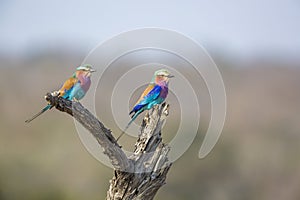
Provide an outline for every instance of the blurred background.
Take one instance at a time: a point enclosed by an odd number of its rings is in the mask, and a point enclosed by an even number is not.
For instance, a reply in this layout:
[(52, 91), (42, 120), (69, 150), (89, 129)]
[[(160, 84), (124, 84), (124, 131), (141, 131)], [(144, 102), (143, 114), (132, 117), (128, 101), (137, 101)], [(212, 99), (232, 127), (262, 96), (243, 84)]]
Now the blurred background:
[[(128, 30), (146, 27), (159, 27), (178, 31), (194, 39), (205, 47), (220, 69), (226, 88), (228, 104), (227, 116), (223, 132), (213, 151), (203, 160), (198, 159), (198, 151), (206, 130), (209, 113), (204, 113), (197, 136), (192, 145), (185, 154), (173, 164), (167, 178), (167, 184), (160, 189), (155, 199), (175, 200), (188, 199), (218, 199), (223, 200), (246, 199), (300, 199), (300, 137), (299, 133), (300, 127), (300, 56), (300, 0), (286, 0), (204, 1), (130, 1), (33, 1), (16, 1), (0, 0), (0, 7), (0, 150), (0, 200), (25, 199), (55, 199), (59, 200), (104, 199), (113, 171), (96, 160), (86, 151), (77, 134), (71, 117), (55, 110), (50, 111), (28, 125), (23, 122), (45, 105), (44, 94), (60, 87), (61, 83), (72, 74), (76, 66), (80, 65), (88, 52), (98, 44), (115, 35)], [(164, 133), (177, 126), (178, 121), (172, 121), (172, 110)], [(168, 142), (173, 137), (167, 136), (163, 138)], [(202, 106), (209, 105), (207, 97)], [(101, 109), (107, 105), (99, 103)], [(102, 114), (103, 121), (109, 123)], [(131, 147), (135, 139), (131, 138)], [(169, 102), (175, 100), (171, 96)], [(210, 111), (204, 108), (204, 112)]]

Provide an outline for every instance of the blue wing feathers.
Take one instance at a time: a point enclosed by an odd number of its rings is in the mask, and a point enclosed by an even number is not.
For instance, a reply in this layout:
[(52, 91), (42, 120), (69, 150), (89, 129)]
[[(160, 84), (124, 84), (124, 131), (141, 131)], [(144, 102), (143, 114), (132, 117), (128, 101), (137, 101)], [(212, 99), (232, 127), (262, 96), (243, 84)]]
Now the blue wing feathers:
[(77, 99), (78, 100), (82, 99), (84, 97), (85, 93), (85, 91), (81, 88), (80, 81), (79, 81), (74, 85), (69, 89), (70, 90), (65, 91), (65, 93), (63, 97), (64, 98), (69, 100), (73, 100), (73, 98)]
[(136, 113), (137, 112), (142, 109), (143, 109), (143, 107), (154, 101), (156, 100), (154, 99), (157, 99), (161, 91), (161, 87), (158, 85), (156, 85), (141, 101), (137, 103), (129, 114), (132, 114), (134, 112)]
[(161, 91), (161, 87), (158, 85), (156, 85), (142, 100), (137, 104), (144, 105), (145, 105), (156, 99), (159, 95)]
[(74, 87), (73, 85), (69, 90), (65, 90), (65, 93), (63, 97), (65, 99), (69, 99), (70, 94)]

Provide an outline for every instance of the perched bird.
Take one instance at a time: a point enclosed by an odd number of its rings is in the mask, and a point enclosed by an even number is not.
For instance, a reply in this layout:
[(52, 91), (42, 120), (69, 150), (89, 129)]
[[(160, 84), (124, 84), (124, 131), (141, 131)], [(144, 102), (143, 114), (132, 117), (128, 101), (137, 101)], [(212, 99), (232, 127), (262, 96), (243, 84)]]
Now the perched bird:
[[(88, 64), (86, 64), (81, 66), (77, 67), (76, 72), (67, 80), (65, 82), (59, 91), (56, 91), (51, 94), (53, 95), (57, 95), (65, 99), (70, 100), (79, 100), (83, 98), (90, 87), (91, 83), (91, 73), (96, 71)], [(31, 118), (25, 121), (27, 123), (31, 122), (33, 120), (39, 116), (46, 111), (51, 109), (53, 106), (49, 104), (45, 107), (38, 113)]]
[(170, 75), (169, 71), (165, 69), (160, 69), (162, 70), (155, 71), (155, 72), (151, 81), (147, 88), (146, 88), (133, 108), (128, 115), (132, 114), (131, 119), (121, 134), (117, 139), (117, 142), (129, 127), (132, 122), (137, 118), (137, 116), (145, 110), (147, 110), (151, 109), (154, 105), (161, 104), (166, 98), (168, 94), (168, 87), (169, 79), (175, 76)]

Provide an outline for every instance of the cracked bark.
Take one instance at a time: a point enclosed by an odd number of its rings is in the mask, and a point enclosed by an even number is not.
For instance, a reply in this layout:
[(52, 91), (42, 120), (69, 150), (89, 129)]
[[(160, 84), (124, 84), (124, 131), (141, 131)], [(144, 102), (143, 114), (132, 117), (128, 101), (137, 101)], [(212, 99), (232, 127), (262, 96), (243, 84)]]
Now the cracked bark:
[(108, 200), (135, 200), (142, 199), (149, 200), (153, 199), (157, 192), (165, 183), (167, 174), (172, 164), (168, 160), (168, 153), (170, 149), (168, 145), (162, 142), (161, 131), (163, 125), (168, 115), (169, 109), (169, 105), (165, 103), (157, 105), (146, 113), (142, 123), (138, 139), (135, 144), (135, 149), (133, 153), (130, 157), (127, 157), (121, 147), (116, 141), (109, 129), (78, 102), (69, 101), (60, 97), (53, 96), (49, 92), (46, 96), (46, 100), (57, 109), (71, 115), (89, 131), (95, 138), (103, 150), (103, 151), (108, 157), (114, 168), (114, 173), (113, 177), (110, 181), (110, 185), (106, 198)]

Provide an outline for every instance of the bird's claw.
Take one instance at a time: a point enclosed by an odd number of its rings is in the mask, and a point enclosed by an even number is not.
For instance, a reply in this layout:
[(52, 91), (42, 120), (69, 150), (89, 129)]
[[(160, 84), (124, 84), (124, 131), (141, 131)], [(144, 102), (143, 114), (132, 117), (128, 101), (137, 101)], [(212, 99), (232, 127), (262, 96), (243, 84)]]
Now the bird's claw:
[(55, 96), (57, 96), (61, 93), (58, 91), (54, 91), (50, 93), (52, 94), (50, 95)]
[(79, 100), (77, 100), (74, 96), (72, 100), (75, 102), (79, 102)]

